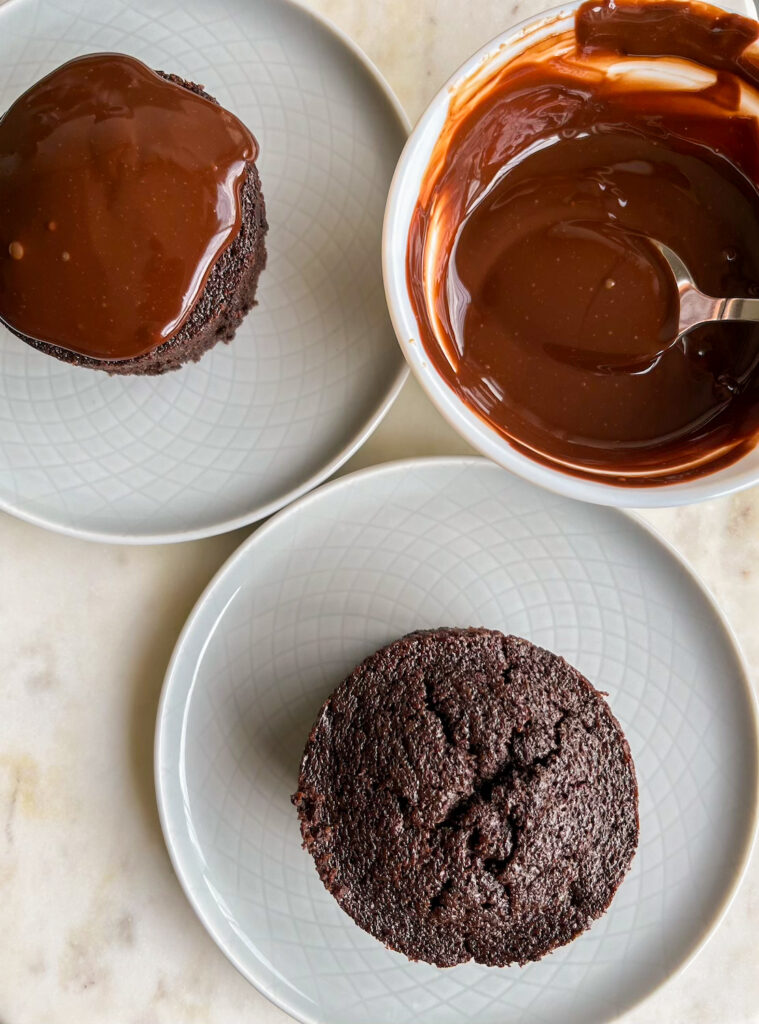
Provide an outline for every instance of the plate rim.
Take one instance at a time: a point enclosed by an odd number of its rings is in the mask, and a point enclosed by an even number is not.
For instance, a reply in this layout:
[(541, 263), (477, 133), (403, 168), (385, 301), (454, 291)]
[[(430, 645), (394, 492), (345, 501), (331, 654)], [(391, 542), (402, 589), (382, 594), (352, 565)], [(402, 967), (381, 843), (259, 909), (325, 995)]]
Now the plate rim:
[[(175, 875), (186, 898), (209, 937), (243, 978), (267, 999), (300, 1024), (325, 1024), (325, 1017), (298, 1014), (279, 997), (268, 991), (266, 984), (252, 974), (216, 931), (191, 890), (184, 868), (187, 859), (173, 844), (170, 832), (168, 802), (162, 783), (161, 760), (166, 744), (165, 724), (168, 705), (176, 685), (174, 678), (185, 645), (206, 603), (228, 574), (253, 546), (286, 519), (333, 492), (358, 485), (365, 479), (395, 472), (404, 473), (430, 466), (489, 469), (506, 475), (549, 496), (545, 489), (517, 477), (482, 455), (443, 455), (402, 458), (362, 468), (321, 485), (282, 509), (248, 537), (224, 561), (197, 599), (178, 636), (165, 673), (156, 714), (153, 759), (154, 781), (158, 814), (163, 838)], [(750, 709), (755, 758), (754, 797), (745, 841), (738, 857), (724, 898), (681, 961), (644, 996), (627, 1001), (605, 1024), (610, 1024), (629, 1011), (644, 1004), (682, 974), (701, 953), (722, 924), (743, 882), (759, 836), (759, 697), (752, 686), (748, 662), (735, 631), (710, 588), (696, 570), (658, 530), (634, 510), (607, 506), (609, 512), (630, 521), (664, 548), (703, 595), (721, 627), (735, 657)], [(560, 495), (565, 502), (573, 500)]]
[[(399, 366), (390, 386), (380, 395), (360, 427), (330, 460), (298, 485), (267, 504), (255, 506), (248, 512), (204, 526), (153, 533), (140, 533), (103, 530), (73, 525), (58, 519), (24, 508), (22, 504), (9, 500), (0, 493), (0, 511), (20, 520), (53, 532), (86, 541), (133, 546), (145, 546), (191, 541), (221, 535), (266, 519), (287, 507), (329, 479), (362, 447), (379, 426), (397, 399), (410, 371), (397, 342), (388, 310), (388, 329), (399, 357)], [(355, 41), (330, 18), (307, 6), (306, 0), (273, 0), (310, 19), (334, 37), (357, 60), (389, 105), (407, 141), (412, 127), (411, 121), (395, 92), (377, 65)], [(0, 25), (6, 12), (36, 0), (0, 0)]]

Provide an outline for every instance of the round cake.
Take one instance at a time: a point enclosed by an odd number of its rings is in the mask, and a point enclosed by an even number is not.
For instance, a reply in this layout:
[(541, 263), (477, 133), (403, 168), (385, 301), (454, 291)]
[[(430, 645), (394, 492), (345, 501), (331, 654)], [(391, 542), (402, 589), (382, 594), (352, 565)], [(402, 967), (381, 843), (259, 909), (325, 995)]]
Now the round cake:
[(126, 54), (94, 54), (70, 61), (28, 89), (0, 119), (0, 319), (11, 331), (35, 349), (69, 363), (118, 374), (156, 375), (197, 360), (218, 341), (229, 341), (255, 300), (258, 278), (266, 262), (266, 213), (257, 166), (258, 143), (245, 125), (196, 84), (172, 74), (156, 72)]
[(602, 695), (565, 660), (522, 639), (486, 629), (445, 628), (408, 634), (368, 658), (338, 687), (323, 706), (308, 739), (293, 802), (298, 810), (304, 846), (312, 855), (323, 884), (358, 925), (397, 952), (443, 967), (470, 961), (496, 966), (533, 961), (576, 937), (607, 909), (632, 859), (638, 840), (637, 785), (629, 745)]

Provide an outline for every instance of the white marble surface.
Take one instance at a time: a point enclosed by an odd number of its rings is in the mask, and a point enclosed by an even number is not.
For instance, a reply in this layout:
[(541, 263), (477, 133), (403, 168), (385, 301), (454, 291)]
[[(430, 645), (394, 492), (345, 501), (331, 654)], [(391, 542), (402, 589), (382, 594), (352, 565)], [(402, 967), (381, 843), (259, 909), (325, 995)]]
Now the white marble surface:
[[(237, 1024), (242, 1021), (270, 1024), (288, 1019), (240, 978), (197, 923), (172, 873), (159, 828), (153, 791), (152, 752), (154, 717), (164, 670), (179, 629), (206, 582), (248, 531), (186, 545), (139, 549), (85, 544), (0, 515), (0, 1005), (0, 1024)], [(538, 3), (378, 0), (315, 0), (314, 4), (357, 40), (386, 74), (413, 120), (449, 71), (508, 22), (538, 9)], [(759, 862), (755, 857), (741, 891), (718, 932), (690, 970), (624, 1018), (625, 1024), (759, 1024)], [(697, 507), (648, 516), (698, 569), (722, 603), (752, 665), (759, 666), (759, 489)], [(384, 424), (348, 468), (413, 454), (454, 453), (466, 450), (410, 381)]]

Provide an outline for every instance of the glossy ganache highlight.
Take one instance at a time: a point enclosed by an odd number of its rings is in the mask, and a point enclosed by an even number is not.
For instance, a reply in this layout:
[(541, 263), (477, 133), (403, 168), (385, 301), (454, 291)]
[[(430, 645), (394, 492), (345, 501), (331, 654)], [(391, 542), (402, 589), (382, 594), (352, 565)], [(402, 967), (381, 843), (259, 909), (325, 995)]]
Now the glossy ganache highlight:
[(694, 478), (734, 462), (755, 445), (759, 431), (759, 327), (736, 323), (699, 327), (660, 355), (676, 333), (678, 298), (674, 279), (647, 235), (666, 243), (685, 260), (702, 291), (719, 296), (759, 296), (759, 71), (758, 24), (699, 3), (609, 2), (582, 5), (571, 28), (536, 40), (503, 67), (482, 68), (452, 93), (447, 120), (432, 156), (409, 228), (407, 282), (424, 349), (441, 376), (466, 404), (525, 455), (577, 475), (627, 486), (661, 484)]
[(188, 317), (218, 258), (241, 229), (240, 193), (248, 164), (257, 157), (257, 141), (236, 117), (207, 98), (184, 88), (129, 56), (104, 53), (77, 58), (52, 72), (21, 96), (0, 120), (0, 315), (16, 333), (95, 359), (126, 360), (153, 350), (177, 334)]

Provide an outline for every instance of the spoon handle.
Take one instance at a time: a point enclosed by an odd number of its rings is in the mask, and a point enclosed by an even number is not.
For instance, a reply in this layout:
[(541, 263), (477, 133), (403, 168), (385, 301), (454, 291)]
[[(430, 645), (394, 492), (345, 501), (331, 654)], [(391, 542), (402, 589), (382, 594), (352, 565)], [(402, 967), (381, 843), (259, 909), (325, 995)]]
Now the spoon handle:
[(724, 303), (719, 311), (718, 316), (720, 320), (735, 320), (753, 322), (759, 322), (759, 299), (751, 298), (736, 298), (724, 299)]

